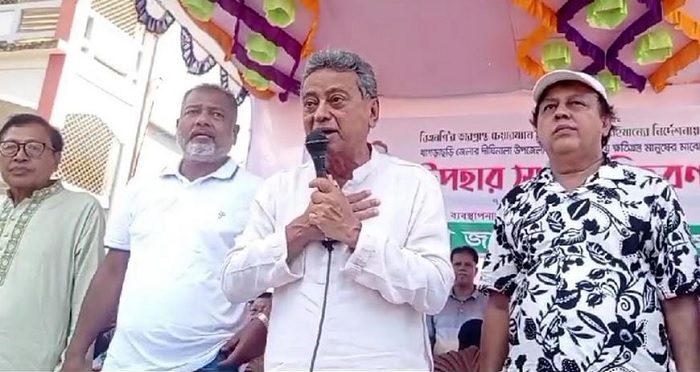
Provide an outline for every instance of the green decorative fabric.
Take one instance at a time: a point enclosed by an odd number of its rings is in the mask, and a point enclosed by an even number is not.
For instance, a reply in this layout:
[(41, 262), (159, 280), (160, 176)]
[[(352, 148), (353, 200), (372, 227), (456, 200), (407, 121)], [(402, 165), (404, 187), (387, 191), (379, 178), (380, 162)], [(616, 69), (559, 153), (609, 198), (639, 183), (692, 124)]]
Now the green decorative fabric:
[(266, 18), (270, 24), (279, 27), (284, 28), (294, 23), (296, 10), (295, 4), (294, 0), (265, 0), (263, 4), (263, 8)]
[(242, 74), (247, 83), (260, 90), (266, 90), (270, 88), (270, 84), (268, 80), (267, 80), (261, 75), (257, 72), (249, 69), (245, 69)]
[(596, 0), (587, 7), (587, 20), (589, 25), (594, 28), (603, 29), (614, 29), (622, 23), (628, 17), (628, 5), (627, 0)]
[(659, 63), (664, 61), (673, 55), (674, 51), (673, 39), (669, 32), (665, 30), (657, 30), (648, 33), (640, 37), (636, 45), (636, 62), (641, 65)]
[(182, 0), (182, 4), (183, 4), (190, 15), (194, 18), (200, 21), (204, 22), (208, 22), (211, 18), (213, 14), (215, 7), (214, 2), (207, 0)]
[(266, 39), (262, 34), (252, 32), (248, 37), (246, 43), (247, 54), (249, 58), (263, 65), (273, 65), (276, 59), (278, 48), (275, 44)]
[(550, 71), (560, 69), (565, 69), (570, 67), (572, 59), (571, 51), (568, 45), (563, 42), (550, 42), (544, 46), (542, 53), (542, 64), (546, 71)]
[(605, 87), (606, 91), (611, 95), (617, 93), (620, 89), (622, 84), (619, 76), (614, 75), (608, 71), (604, 71), (597, 75), (597, 78), (601, 84)]

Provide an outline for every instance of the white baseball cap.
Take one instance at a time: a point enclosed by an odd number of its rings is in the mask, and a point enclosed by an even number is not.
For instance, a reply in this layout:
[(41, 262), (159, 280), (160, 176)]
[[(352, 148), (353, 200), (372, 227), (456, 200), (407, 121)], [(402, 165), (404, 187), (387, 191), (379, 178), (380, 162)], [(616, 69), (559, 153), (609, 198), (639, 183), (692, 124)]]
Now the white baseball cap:
[(546, 89), (555, 84), (564, 81), (576, 81), (585, 84), (598, 93), (610, 104), (606, 90), (600, 82), (594, 77), (586, 73), (569, 70), (554, 70), (542, 76), (536, 83), (532, 92), (535, 102), (538, 102), (542, 94)]

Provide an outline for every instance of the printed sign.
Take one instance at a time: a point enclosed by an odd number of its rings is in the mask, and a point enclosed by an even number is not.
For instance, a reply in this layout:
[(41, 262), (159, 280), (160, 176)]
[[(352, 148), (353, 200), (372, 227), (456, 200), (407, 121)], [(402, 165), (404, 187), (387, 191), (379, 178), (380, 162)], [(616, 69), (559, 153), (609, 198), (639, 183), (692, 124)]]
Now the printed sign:
[[(533, 177), (547, 164), (547, 157), (537, 142), (536, 136), (526, 113), (522, 115), (480, 115), (456, 117), (438, 117), (382, 120), (371, 135), (372, 140), (382, 141), (390, 155), (421, 164), (433, 172), (442, 185), (453, 246), (470, 245), (484, 252), (491, 232), (497, 204), (512, 187)], [(697, 242), (700, 242), (700, 123), (689, 122), (700, 118), (700, 108), (690, 107), (671, 110), (637, 108), (619, 113), (623, 120), (614, 131), (606, 151), (617, 161), (646, 168), (663, 176), (676, 188)]]

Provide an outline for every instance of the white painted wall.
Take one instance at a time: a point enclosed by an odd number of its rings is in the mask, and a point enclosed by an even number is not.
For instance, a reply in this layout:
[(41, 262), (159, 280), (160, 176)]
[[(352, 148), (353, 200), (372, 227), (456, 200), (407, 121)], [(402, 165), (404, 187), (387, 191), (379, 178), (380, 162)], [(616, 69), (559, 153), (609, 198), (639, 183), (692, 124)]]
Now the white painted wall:
[(0, 100), (6, 101), (37, 110), (49, 57), (40, 53), (26, 53), (4, 53), (0, 54)]
[(176, 163), (181, 156), (179, 151), (171, 136), (160, 133), (153, 130), (149, 130), (147, 135), (144, 139), (136, 170), (136, 177), (147, 176), (160, 173), (166, 165)]
[[(94, 114), (104, 121), (118, 139), (122, 146), (116, 173), (110, 176), (115, 180), (111, 200), (117, 197), (127, 182), (146, 86), (151, 57), (154, 50), (154, 39), (151, 35), (131, 37), (91, 10), (89, 0), (80, 0), (75, 13), (70, 42), (63, 46), (66, 51), (66, 59), (54, 106), (51, 121), (59, 126), (64, 122), (66, 114), (75, 113)], [(140, 66), (136, 67), (136, 57), (140, 51), (142, 54)], [(93, 25), (88, 27), (90, 17)]]

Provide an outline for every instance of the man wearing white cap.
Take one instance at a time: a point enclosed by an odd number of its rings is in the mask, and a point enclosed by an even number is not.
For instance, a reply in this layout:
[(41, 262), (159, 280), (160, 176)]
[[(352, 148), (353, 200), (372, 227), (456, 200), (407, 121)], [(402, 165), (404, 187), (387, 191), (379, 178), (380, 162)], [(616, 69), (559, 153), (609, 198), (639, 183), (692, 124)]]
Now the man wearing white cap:
[(700, 335), (698, 331), (698, 295), (700, 291), (700, 262), (675, 190), (664, 178), (650, 171), (612, 161), (603, 151), (617, 118), (603, 86), (590, 75), (559, 69), (547, 74), (536, 83), (533, 93), (536, 104), (531, 121), (539, 142), (549, 157), (549, 164), (534, 178), (512, 189), (499, 204), (492, 238), (482, 273), (482, 282), (492, 290), (484, 321), (481, 359), (482, 371), (512, 370), (517, 371), (667, 371), (675, 365), (679, 371), (700, 371)]

